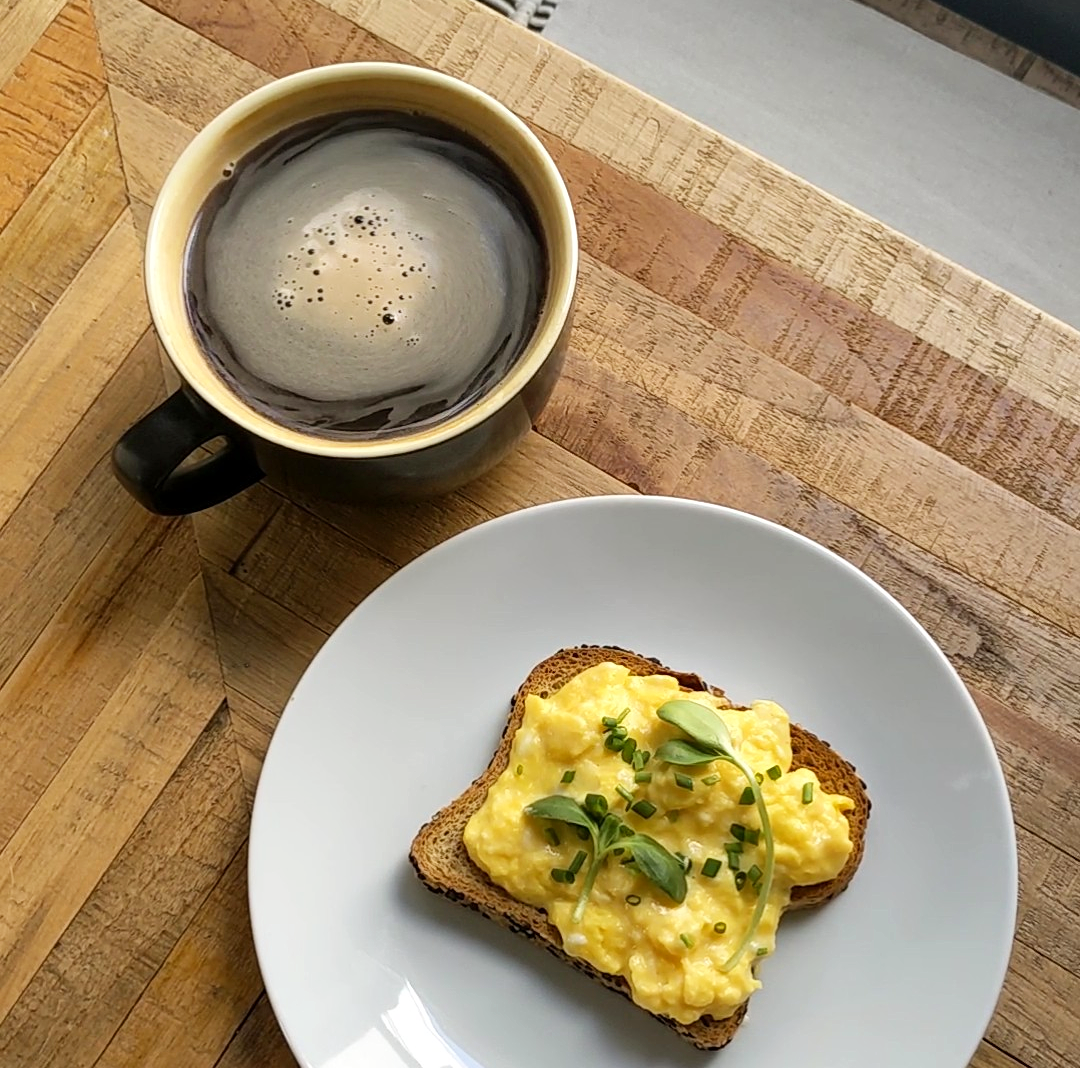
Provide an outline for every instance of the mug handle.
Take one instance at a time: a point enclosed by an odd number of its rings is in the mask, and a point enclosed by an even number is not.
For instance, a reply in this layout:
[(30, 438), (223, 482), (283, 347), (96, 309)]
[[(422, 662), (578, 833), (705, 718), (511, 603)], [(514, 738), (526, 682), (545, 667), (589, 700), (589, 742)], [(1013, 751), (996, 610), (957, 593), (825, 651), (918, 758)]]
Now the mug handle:
[[(182, 515), (198, 511), (220, 503), (259, 481), (264, 476), (249, 446), (230, 423), (208, 406), (180, 389), (137, 422), (119, 440), (112, 451), (112, 466), (118, 480), (137, 501), (150, 511), (162, 515)], [(227, 442), (220, 450), (186, 467), (180, 465), (194, 450), (217, 436), (224, 436)]]

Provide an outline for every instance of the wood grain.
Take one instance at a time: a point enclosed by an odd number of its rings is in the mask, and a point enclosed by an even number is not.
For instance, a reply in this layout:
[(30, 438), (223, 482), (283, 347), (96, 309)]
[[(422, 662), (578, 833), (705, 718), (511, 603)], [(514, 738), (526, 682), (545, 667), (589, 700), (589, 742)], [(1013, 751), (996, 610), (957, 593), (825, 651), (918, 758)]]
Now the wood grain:
[(214, 1064), (260, 994), (261, 984), (251, 938), (246, 902), (246, 848), (239, 849), (131, 1013), (127, 1017), (96, 1064), (103, 1068), (122, 1068), (135, 1064), (149, 1068), (182, 1068), (194, 1064)]
[[(290, 1052), (265, 995), (263, 995), (253, 1008), (215, 1068), (249, 1068), (254, 1065), (263, 1068), (295, 1068), (296, 1062)], [(986, 1068), (998, 1068), (988, 1064)]]
[(0, 370), (7, 367), (42, 324), (49, 311), (118, 220), (126, 198), (111, 118), (106, 101), (97, 101), (48, 168), (43, 181), (36, 185), (0, 233)]
[(0, 1026), (0, 1059), (11, 1068), (96, 1064), (120, 1027), (129, 1032), (130, 1011), (142, 1003), (149, 984), (155, 984), (179, 939), (204, 910), (204, 903), (244, 840), (246, 813), (228, 715), (221, 705), (163, 789)]
[[(4, 52), (0, 52), (0, 113), (5, 117), (0, 129), (0, 157), (5, 163), (5, 181), (0, 187), (0, 228), (6, 223), (95, 104), (104, 94), (105, 82), (88, 0), (75, 0), (60, 11), (31, 46), (13, 72), (6, 70)], [(9, 33), (13, 44), (32, 20), (22, 20), (19, 26), (10, 11), (0, 28), (0, 34)], [(10, 38), (3, 36), (5, 53)], [(35, 8), (37, 4), (23, 4), (24, 8)], [(44, 13), (50, 13), (51, 5), (44, 8)]]
[(220, 702), (221, 689), (200, 579), (191, 580), (147, 649), (132, 666), (0, 854), (0, 862), (6, 873), (6, 900), (0, 916), (0, 954), (4, 978), (0, 990), (0, 1013), (5, 1016), (167, 781)]
[[(470, 0), (90, 0), (0, 0), (0, 622), (0, 871), (0, 1062), (17, 1068), (132, 1064), (293, 1068), (258, 977), (244, 901), (247, 821), (269, 739), (292, 688), (322, 643), (353, 605), (400, 566), (475, 523), (544, 501), (601, 493), (666, 493), (732, 504), (804, 532), (865, 569), (923, 622), (969, 685), (1006, 769), (1017, 823), (1021, 887), (1014, 957), (997, 1012), (973, 1068), (1079, 1068), (1080, 1030), (1080, 397), (1076, 332)], [(455, 73), (492, 92), (530, 122), (564, 171), (578, 215), (583, 255), (579, 306), (565, 375), (539, 425), (513, 457), (483, 479), (440, 501), (353, 508), (258, 486), (192, 519), (166, 520), (142, 513), (112, 479), (107, 455), (116, 436), (176, 385), (153, 336), (141, 287), (140, 248), (156, 190), (193, 132), (245, 91), (308, 65), (353, 59), (401, 59)], [(991, 45), (986, 58), (1018, 76), (1027, 60)], [(1052, 77), (1034, 62), (1026, 80)]]
[(0, 806), (0, 844), (6, 844), (104, 706), (126, 672), (171, 611), (176, 599), (174, 574), (191, 574), (192, 542), (189, 528), (132, 510), (77, 580), (0, 690), (0, 758), (6, 770), (6, 782)]

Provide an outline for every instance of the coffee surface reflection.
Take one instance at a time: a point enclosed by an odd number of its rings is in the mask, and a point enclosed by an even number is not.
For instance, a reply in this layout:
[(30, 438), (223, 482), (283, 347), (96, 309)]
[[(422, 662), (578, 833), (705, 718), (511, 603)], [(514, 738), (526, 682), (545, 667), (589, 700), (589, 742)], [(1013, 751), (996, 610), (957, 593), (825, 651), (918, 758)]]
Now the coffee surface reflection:
[(186, 250), (185, 285), (189, 318), (220, 376), (246, 402), (282, 424), (332, 438), (377, 438), (436, 425), (468, 406), (503, 379), (531, 337), (543, 302), (547, 264), (538, 225), (517, 180), (485, 147), (437, 120), (405, 113), (360, 111), (327, 116), (286, 129), (229, 167), (196, 218)]

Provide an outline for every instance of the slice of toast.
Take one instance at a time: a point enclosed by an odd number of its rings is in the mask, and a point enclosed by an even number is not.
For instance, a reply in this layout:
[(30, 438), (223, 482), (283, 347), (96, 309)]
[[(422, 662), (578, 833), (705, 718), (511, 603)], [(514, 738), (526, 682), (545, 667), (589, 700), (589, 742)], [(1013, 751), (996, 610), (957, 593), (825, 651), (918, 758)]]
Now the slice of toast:
[[(437, 813), (416, 833), (409, 857), (420, 879), (430, 890), (486, 916), (507, 929), (517, 932), (603, 985), (629, 998), (630, 986), (622, 976), (602, 973), (580, 958), (568, 956), (562, 949), (561, 936), (542, 909), (520, 902), (494, 883), (471, 861), (463, 841), (464, 826), (486, 799), (489, 787), (506, 768), (512, 741), (523, 719), (526, 695), (549, 696), (578, 674), (600, 663), (611, 662), (625, 666), (635, 675), (667, 674), (677, 679), (685, 690), (710, 692), (726, 701), (723, 691), (708, 687), (698, 675), (671, 670), (655, 661), (615, 647), (586, 646), (561, 650), (535, 667), (515, 694), (502, 739), (487, 768), (461, 795)], [(826, 792), (845, 795), (853, 800), (856, 807), (846, 815), (854, 848), (839, 876), (825, 883), (793, 888), (790, 908), (803, 908), (824, 903), (846, 889), (863, 855), (870, 801), (864, 784), (853, 767), (824, 742), (797, 724), (791, 723), (792, 769), (803, 767), (813, 769)], [(746, 1012), (746, 1001), (731, 1015), (720, 1020), (707, 1015), (688, 1025), (663, 1016), (655, 1017), (702, 1050), (717, 1050), (729, 1042)]]

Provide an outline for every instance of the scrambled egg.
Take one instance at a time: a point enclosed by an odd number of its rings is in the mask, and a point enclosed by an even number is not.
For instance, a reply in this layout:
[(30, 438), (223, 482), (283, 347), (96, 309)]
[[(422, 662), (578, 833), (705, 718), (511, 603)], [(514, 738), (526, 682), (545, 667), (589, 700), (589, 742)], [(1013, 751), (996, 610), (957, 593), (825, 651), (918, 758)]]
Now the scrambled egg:
[[(607, 662), (580, 673), (547, 699), (528, 695), (523, 721), (513, 740), (509, 763), (465, 828), (464, 842), (473, 861), (513, 897), (543, 909), (560, 932), (565, 952), (628, 980), (634, 1001), (649, 1011), (687, 1024), (706, 1014), (726, 1018), (761, 985), (754, 973), (755, 963), (774, 950), (776, 928), (793, 886), (821, 883), (838, 875), (853, 848), (844, 812), (854, 807), (850, 798), (826, 793), (810, 770), (789, 771), (792, 757), (788, 715), (775, 703), (759, 700), (747, 711), (727, 709), (709, 693), (686, 694), (672, 676), (632, 676), (626, 668)], [(764, 777), (761, 786), (773, 831), (775, 866), (771, 893), (754, 938), (732, 971), (721, 971), (746, 931), (757, 898), (749, 884), (738, 890), (724, 850), (734, 823), (753, 830), (759, 827), (755, 806), (739, 804), (748, 782), (734, 765), (722, 760), (703, 768), (674, 768), (651, 759), (652, 782), (636, 784), (634, 768), (606, 746), (601, 720), (628, 711), (622, 723), (641, 748), (651, 752), (681, 732), (658, 718), (655, 711), (667, 701), (686, 697), (719, 711), (743, 760)], [(570, 917), (583, 880), (571, 885), (554, 881), (551, 870), (568, 867), (579, 848), (590, 849), (566, 825), (558, 825), (559, 846), (544, 833), (553, 824), (524, 814), (525, 806), (551, 794), (564, 794), (583, 803), (586, 793), (602, 793), (624, 822), (692, 860), (686, 899), (677, 905), (642, 874), (635, 874), (611, 855), (604, 861), (580, 923)], [(656, 805), (649, 820), (625, 809), (617, 785)], [(765, 866), (764, 838), (756, 845), (745, 844), (737, 862), (741, 870)], [(695, 787), (688, 791), (675, 782), (675, 770), (691, 774)], [(711, 879), (701, 870), (709, 857), (724, 862)], [(776, 780), (764, 773), (778, 765), (782, 773)], [(707, 786), (700, 779), (719, 774), (719, 781)], [(563, 782), (564, 773), (573, 770), (572, 783)]]

